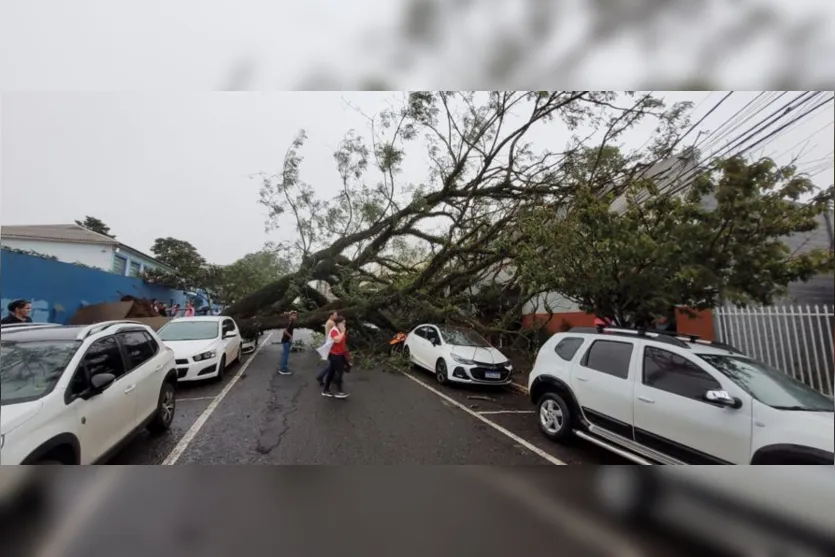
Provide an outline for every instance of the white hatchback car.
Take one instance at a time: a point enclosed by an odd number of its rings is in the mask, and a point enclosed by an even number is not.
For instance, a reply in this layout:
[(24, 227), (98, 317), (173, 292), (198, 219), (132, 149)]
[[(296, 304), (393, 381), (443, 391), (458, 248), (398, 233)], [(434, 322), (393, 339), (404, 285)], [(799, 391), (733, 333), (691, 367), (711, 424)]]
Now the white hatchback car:
[(175, 318), (157, 331), (161, 339), (175, 354), (178, 381), (189, 381), (213, 378), (221, 381), (225, 371), (232, 363), (240, 361), (242, 352), (242, 340), (239, 329), (232, 318), (221, 316), (200, 316), (194, 317)]
[(476, 384), (505, 385), (511, 382), (512, 366), (508, 358), (477, 333), (470, 329), (431, 324), (425, 324), (417, 327), (408, 334), (404, 344), (404, 355), (413, 363), (434, 373), (439, 384), (445, 384), (449, 382)]
[(0, 464), (88, 464), (104, 461), (145, 427), (157, 434), (170, 428), (175, 412), (176, 375), (173, 352), (165, 347), (150, 327), (129, 321), (114, 321), (85, 326), (43, 326), (2, 328), (0, 370)]

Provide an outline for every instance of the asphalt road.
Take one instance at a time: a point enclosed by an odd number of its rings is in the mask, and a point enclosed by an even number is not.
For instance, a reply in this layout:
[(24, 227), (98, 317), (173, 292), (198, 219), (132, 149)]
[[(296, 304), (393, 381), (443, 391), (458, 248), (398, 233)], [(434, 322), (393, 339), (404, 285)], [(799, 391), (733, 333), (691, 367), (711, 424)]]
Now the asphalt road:
[(146, 557), (203, 557), (346, 554), (351, 555), (453, 556), (474, 555), (505, 557), (517, 553), (631, 557), (719, 555), (658, 530), (621, 529), (600, 515), (588, 494), (593, 467), (490, 467), (468, 466), (432, 467), (407, 466), (391, 467), (121, 467), (50, 468), (51, 499), (42, 513), (0, 522), (0, 554), (18, 557)]
[[(413, 369), (405, 374), (387, 367), (367, 367), (360, 361), (345, 379), (345, 388), (352, 396), (346, 400), (324, 399), (314, 379), (320, 363), (314, 351), (291, 354), (292, 376), (280, 376), (275, 371), (282, 347), (274, 342), (275, 334), (250, 361), (244, 359), (244, 373), (211, 413), (178, 458), (177, 464), (457, 465), (464, 464), (497, 465), (538, 465), (555, 463), (620, 464), (627, 462), (592, 445), (578, 443), (568, 446), (555, 445), (542, 437), (537, 428), (536, 417), (526, 395), (504, 388), (440, 387), (429, 373)], [(179, 392), (177, 414), (171, 432), (161, 437), (140, 436), (111, 460), (116, 464), (161, 464), (216, 397), (241, 368), (230, 368), (224, 383), (183, 384)]]

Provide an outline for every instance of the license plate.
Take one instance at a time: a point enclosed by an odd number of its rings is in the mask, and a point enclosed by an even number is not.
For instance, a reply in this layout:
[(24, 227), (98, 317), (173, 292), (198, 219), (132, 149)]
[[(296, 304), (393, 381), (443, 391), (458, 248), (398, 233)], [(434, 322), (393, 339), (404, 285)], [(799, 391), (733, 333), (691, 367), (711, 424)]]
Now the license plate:
[(500, 379), (501, 377), (501, 373), (496, 371), (487, 371), (489, 372), (485, 372), (485, 378), (488, 379)]

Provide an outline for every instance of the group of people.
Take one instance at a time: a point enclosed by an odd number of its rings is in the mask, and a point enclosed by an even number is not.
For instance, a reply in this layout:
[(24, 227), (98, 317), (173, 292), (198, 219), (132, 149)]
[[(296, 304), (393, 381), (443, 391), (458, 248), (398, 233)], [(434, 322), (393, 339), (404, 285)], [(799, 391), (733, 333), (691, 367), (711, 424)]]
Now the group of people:
[(31, 314), (32, 307), (30, 301), (19, 299), (11, 302), (7, 305), (8, 315), (0, 320), (0, 324), (32, 323)]
[[(320, 355), (327, 360), (317, 375), (317, 381), (322, 390), (321, 395), (328, 398), (346, 399), (350, 395), (343, 390), (343, 375), (351, 371), (350, 354), (347, 348), (347, 334), (345, 317), (334, 311), (330, 315), (325, 325), (325, 334), (326, 342), (319, 350)], [(296, 322), (298, 316), (296, 312), (290, 312), (288, 322), (282, 333), (282, 344), (283, 348), (282, 357), (278, 373), (282, 375), (290, 375), (289, 362)], [(334, 387), (335, 391), (330, 390)]]
[(156, 300), (152, 300), (152, 306), (159, 316), (166, 317), (175, 317), (179, 316), (180, 312), (183, 311), (183, 317), (191, 317), (195, 315), (195, 309), (193, 305), (190, 301), (186, 301), (185, 309), (182, 308), (180, 304), (174, 304), (169, 308), (167, 304)]

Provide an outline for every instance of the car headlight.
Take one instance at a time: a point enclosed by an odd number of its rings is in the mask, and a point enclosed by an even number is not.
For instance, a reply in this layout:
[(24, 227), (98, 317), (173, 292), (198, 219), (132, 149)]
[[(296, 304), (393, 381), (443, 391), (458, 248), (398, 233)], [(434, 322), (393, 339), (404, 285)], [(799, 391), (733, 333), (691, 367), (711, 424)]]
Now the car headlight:
[(197, 355), (193, 357), (194, 361), (198, 362), (214, 358), (216, 357), (216, 351), (209, 351)]
[(454, 354), (452, 354), (452, 359), (458, 363), (466, 365), (475, 365), (475, 361), (467, 359), (461, 357)]

